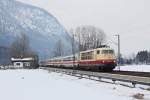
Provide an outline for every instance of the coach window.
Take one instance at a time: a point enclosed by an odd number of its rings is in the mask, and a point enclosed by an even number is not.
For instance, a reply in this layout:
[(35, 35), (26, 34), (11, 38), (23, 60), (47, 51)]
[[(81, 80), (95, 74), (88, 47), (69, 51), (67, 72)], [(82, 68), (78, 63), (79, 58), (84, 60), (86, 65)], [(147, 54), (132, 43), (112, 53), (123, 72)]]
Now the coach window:
[(100, 52), (101, 51), (97, 50), (97, 54), (100, 54)]

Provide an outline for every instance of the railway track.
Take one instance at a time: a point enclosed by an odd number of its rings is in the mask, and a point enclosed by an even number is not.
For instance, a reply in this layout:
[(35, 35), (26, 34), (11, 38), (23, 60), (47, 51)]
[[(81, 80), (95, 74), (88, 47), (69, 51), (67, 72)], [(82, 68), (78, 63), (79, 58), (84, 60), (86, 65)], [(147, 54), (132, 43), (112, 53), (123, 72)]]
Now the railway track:
[(51, 71), (62, 73), (64, 73), (75, 76), (82, 78), (88, 78), (83, 76), (87, 76), (90, 78), (88, 79), (96, 80), (91, 77), (95, 77), (98, 78), (98, 81), (101, 81), (101, 79), (108, 79), (112, 80), (112, 83), (116, 83), (116, 81), (118, 81), (132, 83), (132, 84), (134, 88), (136, 84), (146, 85), (150, 86), (150, 73), (142, 72), (134, 72), (122, 71), (106, 72), (94, 72), (90, 71), (74, 70), (70, 69), (54, 68), (46, 68), (42, 67), (40, 68), (45, 69)]
[[(80, 69), (82, 71), (96, 72), (101, 73), (106, 73), (113, 74), (126, 75), (134, 76), (145, 77), (150, 77), (150, 72), (143, 72), (129, 71), (117, 71), (117, 70), (110, 72), (98, 71), (94, 70), (90, 71), (92, 70), (88, 70), (82, 69), (84, 70)], [(73, 69), (76, 70), (78, 71), (78, 69)], [(65, 69), (66, 69), (66, 68), (65, 67)]]
[(93, 71), (89, 70), (81, 70), (84, 71), (94, 72), (105, 73), (113, 74), (126, 75), (136, 76), (143, 77), (150, 77), (150, 72), (143, 72), (129, 71), (119, 71), (115, 70), (111, 72), (98, 71), (92, 70)]
[(150, 77), (150, 72), (142, 72), (128, 71), (114, 71), (112, 72), (105, 72), (107, 73), (114, 74), (127, 75), (135, 76), (144, 77)]

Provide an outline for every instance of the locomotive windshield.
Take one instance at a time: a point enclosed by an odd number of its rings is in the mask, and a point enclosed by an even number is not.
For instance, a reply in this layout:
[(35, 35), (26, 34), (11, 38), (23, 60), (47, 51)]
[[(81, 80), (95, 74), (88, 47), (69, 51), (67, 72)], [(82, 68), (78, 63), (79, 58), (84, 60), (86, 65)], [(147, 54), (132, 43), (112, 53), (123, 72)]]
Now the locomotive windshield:
[(102, 54), (114, 54), (114, 51), (112, 50), (102, 50)]

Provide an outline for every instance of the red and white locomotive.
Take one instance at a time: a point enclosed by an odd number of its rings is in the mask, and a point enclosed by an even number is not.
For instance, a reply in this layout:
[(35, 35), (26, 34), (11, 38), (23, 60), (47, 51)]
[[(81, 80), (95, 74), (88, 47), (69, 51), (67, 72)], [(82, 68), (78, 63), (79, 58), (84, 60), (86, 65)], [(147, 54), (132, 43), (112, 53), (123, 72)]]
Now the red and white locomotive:
[(111, 71), (116, 67), (117, 63), (114, 51), (113, 49), (106, 47), (102, 48), (98, 48), (90, 50), (80, 52), (79, 54), (72, 55), (68, 56), (58, 57), (53, 58), (43, 62), (42, 63), (43, 66), (52, 67), (57, 67), (70, 68), (85, 69), (92, 70), (92, 69), (104, 71)]

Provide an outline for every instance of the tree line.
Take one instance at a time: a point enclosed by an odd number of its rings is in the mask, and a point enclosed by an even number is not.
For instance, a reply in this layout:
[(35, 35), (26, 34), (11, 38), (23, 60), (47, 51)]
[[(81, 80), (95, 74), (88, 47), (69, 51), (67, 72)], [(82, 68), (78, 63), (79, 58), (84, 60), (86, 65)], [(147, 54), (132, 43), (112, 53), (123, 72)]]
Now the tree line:
[(9, 47), (1, 46), (0, 47), (0, 64), (4, 65), (8, 65), (11, 64), (11, 58), (19, 58), (32, 57), (36, 60), (38, 61), (38, 54), (34, 51), (31, 49), (30, 44), (29, 37), (26, 36), (28, 35), (21, 33), (23, 34), (18, 35), (10, 45)]
[[(73, 54), (79, 51), (83, 51), (91, 49), (95, 49), (96, 48), (101, 47), (101, 46), (106, 44), (106, 36), (105, 32), (101, 29), (94, 26), (86, 25), (83, 26), (79, 26), (74, 29), (70, 29), (70, 39), (67, 41), (71, 43), (72, 47), (72, 54)], [(55, 44), (54, 52), (53, 55), (54, 53), (53, 57), (62, 56), (66, 55), (65, 54), (65, 52), (63, 46), (64, 45), (61, 40), (57, 40), (59, 41)]]
[(146, 50), (141, 50), (143, 51), (139, 51), (136, 55), (133, 55), (129, 58), (127, 58), (121, 57), (120, 62), (120, 64), (150, 64), (150, 51)]
[(31, 57), (35, 57), (39, 55), (34, 51), (32, 50), (30, 46), (29, 37), (28, 38), (26, 34), (19, 34), (21, 35), (17, 37), (11, 45), (9, 49), (10, 49), (10, 53), (11, 57), (18, 58)]
[(16, 36), (18, 37), (14, 40), (9, 48), (10, 58), (20, 58), (18, 59), (22, 58), (26, 58), (31, 57), (34, 59), (35, 66), (31, 66), (32, 68), (36, 68), (38, 66), (38, 62), (39, 58), (37, 53), (31, 49), (30, 45), (29, 36), (28, 38), (26, 34), (20, 34), (20, 36)]
[[(73, 55), (79, 51), (84, 51), (86, 50), (98, 48), (106, 45), (107, 47), (106, 33), (101, 29), (94, 26), (86, 25), (82, 26), (79, 26), (74, 29), (70, 29), (69, 34), (70, 32), (70, 40), (68, 40), (72, 45), (72, 53)], [(131, 57), (127, 58), (121, 56), (120, 58), (120, 62), (118, 63), (123, 64), (150, 64), (150, 51), (144, 50), (143, 51), (139, 51), (136, 55), (131, 55)], [(63, 46), (64, 45), (62, 41), (60, 39), (55, 45), (54, 51), (53, 55), (54, 53), (53, 57), (63, 56), (65, 55), (64, 51), (65, 53)]]
[[(92, 49), (98, 48), (103, 46), (106, 45), (106, 35), (104, 31), (99, 28), (98, 28), (94, 26), (84, 25), (86, 26), (80, 26), (74, 29), (71, 29), (69, 33), (70, 33), (70, 39), (69, 37), (68, 42), (70, 42), (72, 46), (72, 54), (74, 54), (78, 52), (78, 51), (82, 51)], [(21, 35), (17, 37), (15, 41), (11, 44), (10, 49), (11, 58), (12, 57), (18, 58), (23, 57), (38, 57), (38, 54), (30, 48), (29, 41), (28, 37), (24, 34), (21, 34)], [(126, 58), (122, 57), (121, 56), (119, 64), (150, 64), (150, 51), (144, 50), (143, 51), (139, 51), (136, 55), (132, 55), (130, 58)], [(54, 51), (50, 56), (52, 57), (65, 56), (66, 52), (64, 48), (64, 44), (63, 44), (62, 40), (58, 40), (55, 44)]]

